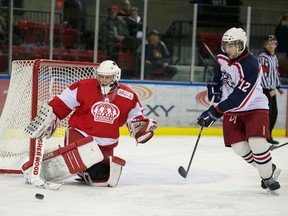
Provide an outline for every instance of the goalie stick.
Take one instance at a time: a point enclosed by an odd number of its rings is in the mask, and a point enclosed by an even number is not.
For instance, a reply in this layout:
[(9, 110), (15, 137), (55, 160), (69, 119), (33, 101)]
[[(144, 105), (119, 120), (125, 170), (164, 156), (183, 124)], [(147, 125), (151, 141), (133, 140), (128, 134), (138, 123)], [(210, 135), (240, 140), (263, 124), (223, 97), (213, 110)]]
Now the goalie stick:
[[(40, 175), (42, 164), (43, 159), (44, 151), (46, 140), (46, 136), (43, 136), (45, 137), (35, 139), (35, 150), (33, 164), (32, 169), (31, 180), (31, 184), (36, 186), (44, 188), (44, 189), (57, 190), (61, 188), (63, 184), (61, 183), (48, 182), (42, 179), (41, 179)], [(49, 99), (51, 99), (53, 91), (52, 89), (54, 82), (54, 78), (52, 77), (50, 81), (49, 88)], [(50, 71), (49, 71), (50, 73), (52, 72)]]
[[(190, 169), (191, 164), (194, 157), (194, 155), (196, 151), (200, 138), (201, 137), (204, 126), (202, 124), (200, 131), (195, 145), (190, 159), (187, 170), (182, 166), (181, 165), (178, 169), (179, 174), (184, 178), (186, 178)], [(209, 107), (213, 104), (215, 96), (214, 94), (210, 102)]]
[(40, 175), (43, 158), (44, 153), (44, 149), (46, 141), (46, 137), (42, 137), (44, 138), (39, 138), (35, 140), (35, 151), (32, 169), (31, 178), (31, 184), (36, 186), (44, 188), (44, 189), (57, 190), (61, 188), (63, 184), (59, 183), (49, 182), (44, 181), (46, 180), (41, 179)]
[(270, 146), (269, 150), (273, 151), (274, 150), (282, 147), (288, 145), (288, 142), (280, 144), (277, 145), (274, 145)]

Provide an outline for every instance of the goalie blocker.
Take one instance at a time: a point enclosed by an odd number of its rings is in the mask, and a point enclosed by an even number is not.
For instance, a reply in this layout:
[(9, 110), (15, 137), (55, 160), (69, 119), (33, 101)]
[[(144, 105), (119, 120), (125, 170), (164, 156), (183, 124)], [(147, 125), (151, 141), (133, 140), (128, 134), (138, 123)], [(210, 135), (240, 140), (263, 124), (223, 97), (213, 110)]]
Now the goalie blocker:
[(53, 113), (53, 110), (51, 106), (50, 106), (46, 103), (45, 103), (40, 106), (39, 111), (38, 111), (36, 116), (24, 130), (31, 138), (41, 138), (46, 137), (47, 139), (51, 137), (55, 131), (58, 123), (59, 121), (58, 117)]
[[(42, 167), (40, 174), (40, 178), (46, 181), (58, 181), (66, 179), (77, 174), (88, 184), (94, 186), (109, 186), (113, 187), (117, 185), (121, 174), (122, 168), (125, 164), (125, 161), (117, 157), (113, 156), (109, 156), (109, 164), (106, 163), (105, 166), (102, 166), (104, 157), (96, 142), (95, 142), (91, 136), (84, 138), (79, 140), (64, 147), (58, 149), (54, 151), (44, 154), (43, 158)], [(27, 183), (31, 184), (31, 178), (33, 161), (28, 161), (22, 166), (22, 170)]]

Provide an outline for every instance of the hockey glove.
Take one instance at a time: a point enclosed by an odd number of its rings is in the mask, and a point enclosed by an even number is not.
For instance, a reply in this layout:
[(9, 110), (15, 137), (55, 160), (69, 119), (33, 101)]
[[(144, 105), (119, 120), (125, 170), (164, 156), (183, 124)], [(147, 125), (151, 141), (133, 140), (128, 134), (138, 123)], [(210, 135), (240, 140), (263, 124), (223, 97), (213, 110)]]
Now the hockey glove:
[(142, 144), (146, 142), (152, 138), (154, 134), (154, 129), (155, 131), (157, 127), (157, 123), (156, 120), (146, 118), (148, 119), (136, 120), (128, 120), (127, 122), (127, 126), (130, 132), (130, 136), (134, 138), (137, 142), (138, 143), (142, 143)]
[(217, 103), (220, 102), (222, 96), (221, 85), (220, 83), (214, 82), (208, 82), (207, 86), (208, 92), (208, 97), (209, 101), (211, 101), (213, 96), (215, 96), (214, 101), (215, 102)]
[(218, 120), (218, 119), (222, 117), (222, 114), (219, 114), (216, 110), (214, 106), (212, 104), (208, 110), (204, 112), (199, 116), (197, 120), (197, 124), (199, 124), (201, 126), (205, 127), (209, 127), (214, 124), (214, 122)]

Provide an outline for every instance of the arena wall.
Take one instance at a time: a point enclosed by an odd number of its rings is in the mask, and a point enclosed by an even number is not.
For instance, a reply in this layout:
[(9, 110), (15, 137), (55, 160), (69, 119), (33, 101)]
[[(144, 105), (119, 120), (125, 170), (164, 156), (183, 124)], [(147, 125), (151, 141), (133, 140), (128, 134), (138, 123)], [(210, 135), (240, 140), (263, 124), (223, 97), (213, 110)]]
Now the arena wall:
[[(196, 122), (199, 115), (210, 106), (207, 97), (206, 85), (202, 84), (177, 83), (159, 82), (153, 82), (131, 81), (126, 80), (121, 82), (126, 84), (132, 88), (137, 94), (142, 104), (144, 113), (147, 117), (156, 119), (158, 123), (159, 128), (155, 134), (162, 135), (197, 135), (199, 132), (199, 127)], [(286, 137), (286, 121), (287, 99), (287, 89), (285, 89), (285, 95), (277, 95), (278, 111), (278, 119), (273, 132), (273, 136), (280, 137)], [(3, 108), (9, 85), (9, 80), (1, 78), (0, 81), (0, 114)], [(220, 118), (220, 121), (216, 122), (212, 128), (206, 128), (203, 133), (206, 135), (222, 135), (222, 121)], [(128, 130), (124, 126), (121, 130), (121, 134), (128, 135)]]

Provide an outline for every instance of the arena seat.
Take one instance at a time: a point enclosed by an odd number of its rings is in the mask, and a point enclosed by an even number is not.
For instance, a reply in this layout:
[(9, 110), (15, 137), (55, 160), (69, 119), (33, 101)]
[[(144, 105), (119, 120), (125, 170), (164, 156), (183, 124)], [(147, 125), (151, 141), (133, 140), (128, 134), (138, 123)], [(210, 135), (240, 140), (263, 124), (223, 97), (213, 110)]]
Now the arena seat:
[(78, 30), (70, 28), (65, 28), (64, 30), (63, 28), (62, 35), (62, 43), (63, 47), (67, 49), (72, 48), (74, 48), (75, 47), (77, 43), (77, 39), (79, 34)]
[(222, 37), (222, 33), (206, 32), (199, 32), (198, 35), (198, 39), (197, 43), (199, 48), (199, 59), (201, 60), (202, 64), (204, 67), (203, 78), (203, 82), (206, 82), (206, 77), (208, 72), (208, 75), (213, 76), (213, 71), (208, 67), (214, 66), (215, 64), (215, 55), (220, 49), (221, 41)]
[(20, 39), (22, 43), (37, 44), (43, 44), (45, 40), (45, 37), (47, 29), (47, 23), (41, 22), (36, 22), (24, 20), (18, 20), (15, 24), (16, 27), (18, 31)]
[(118, 55), (118, 65), (119, 65), (121, 69), (126, 69), (130, 71), (134, 71), (136, 70), (136, 66), (135, 53), (133, 52), (119, 52)]
[(12, 48), (13, 60), (29, 60), (33, 59), (32, 52), (30, 48), (25, 46), (21, 46), (13, 45)]

